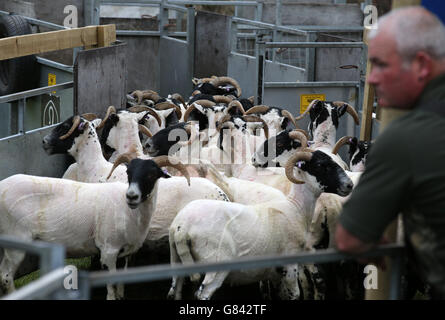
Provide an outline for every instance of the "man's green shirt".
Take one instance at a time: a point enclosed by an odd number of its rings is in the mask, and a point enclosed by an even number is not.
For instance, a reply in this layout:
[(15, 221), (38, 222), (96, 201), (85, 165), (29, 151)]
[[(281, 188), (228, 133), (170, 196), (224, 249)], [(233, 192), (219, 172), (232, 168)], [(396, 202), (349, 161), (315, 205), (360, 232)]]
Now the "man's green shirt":
[(429, 83), (416, 103), (413, 111), (393, 121), (376, 140), (372, 147), (366, 163), (366, 168), (350, 198), (345, 204), (339, 222), (351, 233), (365, 242), (378, 242), (388, 224), (402, 211), (406, 238), (420, 262), (420, 266), (428, 281), (435, 284), (445, 292), (445, 75), (441, 75)]

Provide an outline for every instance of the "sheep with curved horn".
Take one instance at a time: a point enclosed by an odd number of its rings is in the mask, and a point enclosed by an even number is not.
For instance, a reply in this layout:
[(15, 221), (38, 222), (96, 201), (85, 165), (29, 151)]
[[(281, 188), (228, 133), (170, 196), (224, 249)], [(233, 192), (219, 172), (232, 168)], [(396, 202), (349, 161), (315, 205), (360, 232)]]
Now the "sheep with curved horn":
[[(291, 194), (287, 197), (283, 196), (275, 201), (265, 202), (255, 205), (246, 205), (206, 200), (199, 200), (191, 202), (179, 212), (170, 227), (170, 250), (171, 264), (188, 263), (212, 263), (230, 260), (246, 256), (279, 255), (293, 254), (306, 250), (313, 250), (313, 245), (320, 239), (313, 239), (309, 228), (316, 200), (323, 191), (332, 192), (344, 196), (352, 191), (352, 183), (343, 170), (324, 153), (306, 149), (292, 157), (287, 164), (288, 179), (293, 181)], [(278, 289), (280, 297), (284, 299), (299, 299), (301, 294), (307, 299), (323, 299), (325, 287), (316, 266), (294, 264), (284, 267), (286, 272), (278, 273), (276, 268), (242, 271), (219, 271), (206, 273), (196, 294), (199, 300), (208, 300), (224, 283), (235, 284), (255, 282), (261, 280), (270, 280), (272, 285)], [(173, 277), (171, 288), (168, 295), (170, 298), (181, 299), (183, 278)], [(315, 169), (319, 164), (333, 173), (326, 177), (325, 172)], [(199, 274), (194, 274), (190, 277), (193, 282), (199, 281)]]
[[(100, 254), (101, 264), (111, 272), (115, 272), (117, 258), (127, 258), (141, 248), (147, 237), (151, 217), (157, 205), (158, 184), (159, 178), (171, 178), (159, 167), (179, 165), (161, 158), (146, 161), (134, 159), (128, 165), (129, 184), (120, 182), (106, 183), (83, 183), (70, 180), (18, 174), (0, 181), (0, 210), (9, 214), (0, 216), (0, 234), (13, 236), (29, 242), (37, 239), (65, 246), (68, 257), (82, 257)], [(9, 292), (14, 290), (14, 274), (25, 256), (25, 252), (6, 249), (0, 268), (0, 284)], [(110, 284), (107, 288), (107, 299), (123, 298), (123, 291)], [(144, 180), (144, 197), (135, 204), (135, 181)], [(125, 160), (132, 160), (127, 155)], [(30, 208), (40, 208), (37, 210), (30, 210)]]
[(214, 79), (212, 79), (209, 83), (213, 85), (215, 87), (217, 87), (223, 84), (230, 84), (234, 86), (236, 90), (236, 96), (239, 97), (241, 96), (242, 92), (241, 88), (238, 82), (234, 79), (230, 77), (226, 76), (221, 76), (223, 77), (218, 77)]

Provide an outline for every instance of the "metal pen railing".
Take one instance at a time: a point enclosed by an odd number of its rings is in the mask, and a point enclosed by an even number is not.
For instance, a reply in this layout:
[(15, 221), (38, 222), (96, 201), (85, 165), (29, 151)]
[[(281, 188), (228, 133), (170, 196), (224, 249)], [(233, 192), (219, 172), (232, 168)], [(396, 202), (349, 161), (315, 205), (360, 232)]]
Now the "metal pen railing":
[(65, 249), (62, 245), (40, 241), (29, 242), (18, 238), (5, 235), (0, 235), (0, 247), (4, 248), (24, 251), (28, 253), (34, 254), (39, 256), (39, 265), (41, 278), (37, 282), (23, 287), (23, 290), (19, 290), (1, 298), (6, 300), (11, 299), (28, 299), (40, 297), (56, 297), (51, 294), (61, 294), (63, 297), (63, 292), (57, 292), (62, 286), (62, 282), (58, 281), (62, 278), (62, 274), (65, 261)]
[(72, 88), (74, 84), (73, 81), (62, 83), (51, 86), (47, 86), (35, 89), (20, 92), (3, 96), (0, 96), (0, 104), (5, 103), (17, 101), (18, 103), (17, 108), (17, 134), (22, 135), (26, 133), (25, 122), (25, 112), (27, 103), (27, 99), (33, 97), (52, 92), (64, 90)]
[(143, 267), (136, 267), (125, 270), (118, 270), (112, 273), (103, 271), (84, 273), (81, 283), (91, 288), (83, 288), (84, 293), (95, 287), (104, 286), (108, 284), (146, 282), (165, 279), (168, 279), (174, 276), (185, 276), (197, 273), (202, 273), (226, 270), (234, 271), (242, 269), (249, 269), (268, 268), (293, 264), (304, 264), (315, 263), (319, 264), (352, 259), (368, 257), (387, 256), (391, 256), (392, 266), (390, 280), (391, 287), (390, 292), (389, 299), (396, 300), (400, 298), (400, 278), (402, 267), (402, 259), (404, 250), (404, 246), (397, 244), (392, 244), (388, 245), (383, 245), (363, 254), (354, 256), (349, 254), (339, 252), (334, 249), (330, 249), (318, 250), (314, 252), (303, 252), (291, 255), (275, 256), (246, 257), (217, 263), (203, 263), (176, 265), (159, 265)]

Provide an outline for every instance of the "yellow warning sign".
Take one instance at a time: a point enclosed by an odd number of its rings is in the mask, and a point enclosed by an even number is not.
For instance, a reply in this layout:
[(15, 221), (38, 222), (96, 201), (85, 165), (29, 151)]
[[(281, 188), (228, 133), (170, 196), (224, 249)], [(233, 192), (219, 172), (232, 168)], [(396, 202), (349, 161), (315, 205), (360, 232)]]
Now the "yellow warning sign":
[(52, 86), (56, 84), (56, 75), (54, 74), (48, 73), (48, 86)]
[(300, 114), (304, 113), (311, 102), (316, 99), (318, 100), (325, 101), (326, 99), (326, 95), (324, 94), (308, 94), (306, 95), (300, 95)]

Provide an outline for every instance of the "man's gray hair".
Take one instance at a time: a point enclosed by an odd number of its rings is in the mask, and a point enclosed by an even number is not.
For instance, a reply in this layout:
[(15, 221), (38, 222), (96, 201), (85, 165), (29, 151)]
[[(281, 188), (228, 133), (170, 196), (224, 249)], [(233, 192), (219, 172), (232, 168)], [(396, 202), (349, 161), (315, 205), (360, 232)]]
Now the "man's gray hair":
[(414, 58), (417, 52), (422, 51), (426, 52), (434, 58), (440, 60), (445, 58), (445, 26), (436, 16), (427, 10), (419, 6), (412, 6), (393, 10), (389, 13), (381, 17), (378, 21), (378, 28), (371, 31), (368, 37), (370, 40), (377, 35), (381, 30), (392, 33), (396, 41), (398, 51), (404, 62), (410, 62)]

